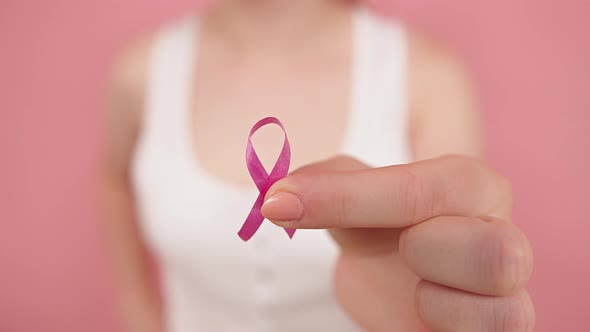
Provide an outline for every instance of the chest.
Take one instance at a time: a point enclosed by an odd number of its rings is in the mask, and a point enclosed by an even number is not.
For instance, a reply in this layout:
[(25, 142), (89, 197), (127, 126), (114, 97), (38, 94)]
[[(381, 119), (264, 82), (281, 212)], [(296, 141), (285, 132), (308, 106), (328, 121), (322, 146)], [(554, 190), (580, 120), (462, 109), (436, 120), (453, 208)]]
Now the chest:
[[(350, 57), (347, 53), (324, 58), (272, 57), (237, 59), (212, 54), (203, 49), (198, 58), (193, 83), (193, 88), (189, 111), (191, 148), (202, 168), (211, 175), (240, 186), (249, 186), (251, 181), (243, 164), (246, 139), (251, 126), (262, 117), (274, 116), (280, 119), (286, 127), (293, 151), (291, 169), (338, 154), (342, 149), (350, 115), (352, 86)], [(278, 128), (270, 126), (257, 133), (253, 139), (257, 151), (264, 165), (271, 168), (282, 145), (282, 133)]]

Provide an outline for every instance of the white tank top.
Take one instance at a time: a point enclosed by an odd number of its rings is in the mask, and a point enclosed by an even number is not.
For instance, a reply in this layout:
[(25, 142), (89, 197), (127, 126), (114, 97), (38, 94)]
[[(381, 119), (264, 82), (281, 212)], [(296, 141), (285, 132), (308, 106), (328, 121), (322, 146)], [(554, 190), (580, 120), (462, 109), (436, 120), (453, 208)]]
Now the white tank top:
[[(237, 233), (258, 194), (253, 184), (251, 190), (229, 185), (208, 176), (198, 163), (191, 144), (190, 103), (191, 83), (200, 22), (195, 15), (166, 26), (157, 33), (152, 49), (143, 126), (133, 160), (133, 180), (140, 222), (145, 240), (160, 262), (165, 302), (165, 315), (169, 332), (296, 331), (356, 331), (360, 330), (336, 303), (332, 286), (333, 268), (337, 255), (337, 248), (325, 230), (300, 230), (290, 241), (282, 229), (265, 220), (255, 236), (247, 243), (240, 240)], [(379, 17), (365, 9), (360, 9), (354, 13), (353, 35), (352, 88), (348, 126), (342, 152), (375, 167), (408, 162), (406, 126), (407, 120), (406, 90), (407, 48), (405, 31), (399, 23)]]

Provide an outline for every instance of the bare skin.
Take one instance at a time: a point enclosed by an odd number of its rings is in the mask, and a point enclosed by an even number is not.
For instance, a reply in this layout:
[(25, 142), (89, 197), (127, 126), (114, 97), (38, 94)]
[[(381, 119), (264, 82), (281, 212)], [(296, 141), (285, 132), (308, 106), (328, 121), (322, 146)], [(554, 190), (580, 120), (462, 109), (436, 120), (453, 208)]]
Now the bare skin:
[[(288, 127), (295, 154), (294, 167), (305, 166), (284, 181), (278, 182), (269, 193), (288, 192), (298, 194), (299, 187), (319, 172), (323, 173), (317, 192), (338, 186), (340, 195), (324, 197), (324, 208), (350, 196), (338, 175), (345, 170), (351, 180), (366, 183), (365, 193), (381, 192), (380, 200), (367, 202), (360, 197), (347, 202), (346, 214), (316, 216), (313, 211), (330, 210), (307, 205), (306, 197), (302, 197), (305, 214), (296, 222), (289, 222), (290, 227), (309, 228), (328, 228), (342, 248), (339, 267), (335, 272), (335, 285), (340, 302), (354, 320), (369, 331), (417, 331), (421, 322), (437, 331), (531, 331), (534, 323), (534, 309), (524, 289), (532, 267), (532, 254), (526, 238), (510, 223), (510, 191), (506, 180), (472, 158), (481, 155), (476, 104), (469, 80), (456, 57), (443, 46), (410, 32), (409, 69), (410, 139), (414, 160), (422, 162), (382, 169), (372, 169), (348, 157), (328, 159), (338, 153), (346, 128), (349, 88), (351, 2), (331, 0), (305, 0), (294, 2), (275, 0), (258, 1), (224, 0), (204, 18), (194, 85), (192, 122), (194, 151), (200, 163), (211, 175), (237, 186), (250, 186), (250, 178), (242, 165), (244, 135), (255, 121), (270, 114), (278, 116)], [(102, 169), (104, 226), (112, 252), (120, 290), (123, 320), (128, 331), (163, 332), (162, 309), (151, 271), (149, 257), (136, 223), (133, 195), (130, 188), (129, 165), (140, 126), (151, 35), (128, 46), (114, 66), (109, 98), (105, 157)], [(271, 165), (281, 144), (280, 131), (264, 130), (254, 138), (263, 163)], [(267, 217), (282, 225), (272, 214), (290, 207), (275, 198), (272, 204), (264, 204)], [(222, 151), (206, 143), (212, 140), (225, 147)], [(458, 259), (466, 264), (451, 268)], [(451, 185), (434, 179), (449, 179)], [(438, 158), (450, 154), (464, 156)], [(432, 196), (445, 198), (432, 202)], [(439, 209), (415, 209), (426, 206)], [(474, 241), (460, 241), (471, 236)], [(391, 197), (401, 198), (391, 203)]]

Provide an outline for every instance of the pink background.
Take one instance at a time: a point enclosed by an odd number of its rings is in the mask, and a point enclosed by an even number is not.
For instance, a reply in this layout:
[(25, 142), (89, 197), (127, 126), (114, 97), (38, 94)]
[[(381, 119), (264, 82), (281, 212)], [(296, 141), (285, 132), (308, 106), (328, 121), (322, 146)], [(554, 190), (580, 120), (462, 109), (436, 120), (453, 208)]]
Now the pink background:
[[(101, 247), (94, 201), (96, 187), (94, 183), (102, 96), (106, 73), (113, 55), (132, 36), (194, 5), (195, 1), (137, 0), (84, 1), (80, 0), (0, 0), (0, 223), (0, 331), (12, 332), (53, 331), (117, 331), (109, 267)], [(585, 0), (554, 1), (474, 1), (403, 0), (396, 10), (415, 25), (435, 32), (463, 53), (481, 91), (487, 127), (487, 141), (491, 163), (513, 179), (515, 196), (515, 221), (529, 236), (535, 248), (536, 265), (530, 288), (537, 307), (537, 331), (590, 331), (588, 316), (590, 309), (590, 228), (586, 210), (590, 193), (589, 161), (590, 141), (590, 93), (589, 2)]]

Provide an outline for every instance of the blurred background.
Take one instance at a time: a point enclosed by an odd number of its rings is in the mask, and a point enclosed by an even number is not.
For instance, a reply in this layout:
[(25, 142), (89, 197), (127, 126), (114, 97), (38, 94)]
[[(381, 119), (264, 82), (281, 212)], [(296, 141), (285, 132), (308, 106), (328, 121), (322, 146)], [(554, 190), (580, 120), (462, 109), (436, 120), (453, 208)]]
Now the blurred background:
[[(95, 205), (96, 190), (95, 177), (101, 129), (100, 121), (106, 80), (112, 60), (119, 49), (135, 36), (201, 4), (196, 0), (0, 0), (0, 332), (53, 331), (120, 331), (116, 317), (109, 265), (101, 245)], [(382, 10), (402, 16), (408, 23), (443, 39), (461, 53), (479, 88), (485, 120), (488, 157), (493, 166), (512, 179), (515, 198), (514, 221), (529, 236), (535, 250), (535, 270), (529, 287), (537, 309), (537, 331), (590, 331), (590, 222), (587, 218), (590, 193), (590, 0), (447, 0), (412, 0), (374, 1), (373, 5)]]

